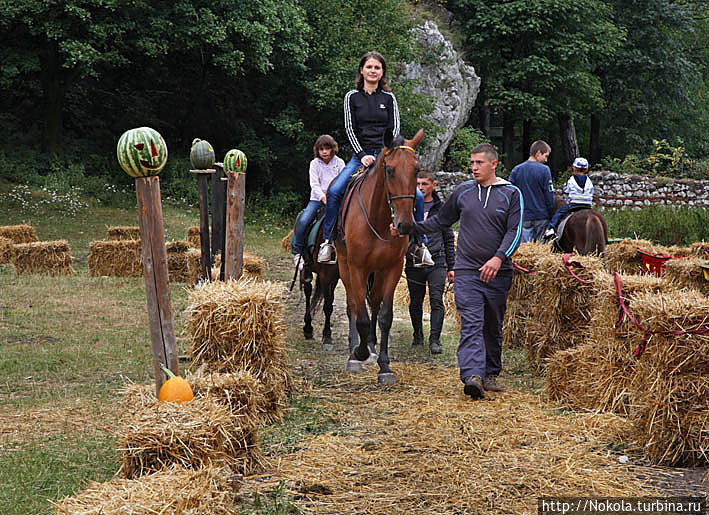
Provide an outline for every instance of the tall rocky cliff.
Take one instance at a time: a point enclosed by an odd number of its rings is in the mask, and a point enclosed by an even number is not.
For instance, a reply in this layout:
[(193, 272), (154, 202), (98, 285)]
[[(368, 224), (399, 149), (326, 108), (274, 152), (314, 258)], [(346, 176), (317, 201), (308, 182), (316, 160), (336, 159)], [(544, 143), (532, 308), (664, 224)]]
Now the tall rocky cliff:
[(434, 110), (430, 115), (432, 122), (440, 127), (439, 132), (432, 140), (426, 135), (426, 149), (420, 157), (421, 167), (435, 170), (440, 164), (444, 154), (452, 140), (455, 132), (467, 122), (480, 88), (480, 78), (476, 75), (473, 67), (465, 64), (450, 42), (443, 36), (435, 22), (429, 20), (413, 29), (417, 41), (423, 48), (425, 57), (422, 63), (410, 63), (405, 66), (404, 75), (405, 79), (415, 79), (421, 82), (414, 92), (425, 94), (432, 99)]

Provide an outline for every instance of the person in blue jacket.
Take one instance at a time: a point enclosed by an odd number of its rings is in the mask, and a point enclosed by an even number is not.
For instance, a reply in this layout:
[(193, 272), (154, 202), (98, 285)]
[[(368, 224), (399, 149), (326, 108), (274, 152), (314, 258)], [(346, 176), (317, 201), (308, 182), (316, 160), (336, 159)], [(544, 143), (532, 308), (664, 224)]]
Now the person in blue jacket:
[[(513, 276), (512, 255), (520, 244), (525, 206), (521, 191), (509, 182), (496, 176), (495, 169), (498, 163), (498, 154), (491, 144), (480, 144), (471, 151), (470, 163), (474, 179), (460, 184), (435, 215), (415, 224), (415, 231), (428, 233), (439, 231), (460, 220), (454, 269), (454, 293), (456, 306), (461, 318), (460, 339), (457, 354), (460, 377), (464, 385), (464, 393), (474, 398), (484, 398), (484, 391), (503, 391), (497, 380), (502, 367), (502, 329), (507, 299)], [(397, 233), (391, 225), (392, 234)]]
[(551, 151), (550, 145), (539, 139), (531, 145), (528, 160), (514, 167), (509, 177), (509, 181), (520, 189), (525, 203), (525, 212), (522, 238), (522, 242), (535, 241), (542, 241), (554, 211), (554, 194), (551, 173), (549, 168), (546, 164)]
[[(344, 115), (345, 129), (354, 153), (351, 159), (330, 186), (327, 194), (326, 211), (323, 226), (324, 240), (318, 254), (318, 262), (334, 264), (337, 259), (333, 239), (333, 231), (339, 208), (347, 184), (352, 174), (361, 166), (368, 167), (374, 163), (383, 146), (383, 136), (386, 129), (390, 127), (395, 137), (399, 135), (400, 128), (398, 104), (395, 97), (387, 83), (386, 76), (386, 62), (381, 54), (372, 51), (364, 54), (360, 61), (356, 81), (356, 89), (349, 91), (344, 97)], [(414, 267), (432, 266), (435, 264), (426, 246), (421, 241), (414, 253)], [(419, 221), (423, 220), (424, 212), (423, 194), (417, 188), (414, 206), (414, 220)]]

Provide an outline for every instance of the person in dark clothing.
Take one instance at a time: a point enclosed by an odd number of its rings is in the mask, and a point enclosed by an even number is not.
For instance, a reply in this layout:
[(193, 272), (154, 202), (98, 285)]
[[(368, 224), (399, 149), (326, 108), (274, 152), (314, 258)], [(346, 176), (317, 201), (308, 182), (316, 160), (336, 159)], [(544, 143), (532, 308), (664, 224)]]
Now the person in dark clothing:
[(551, 151), (550, 145), (541, 140), (537, 140), (531, 146), (528, 160), (514, 167), (509, 177), (509, 181), (520, 189), (525, 203), (525, 211), (522, 238), (522, 242), (535, 241), (542, 241), (550, 220), (554, 212), (554, 196), (552, 180), (550, 169), (546, 164)]
[[(386, 81), (386, 63), (382, 55), (377, 52), (368, 52), (360, 59), (355, 90), (350, 91), (345, 95), (344, 104), (345, 129), (354, 153), (351, 159), (330, 186), (327, 193), (325, 218), (323, 224), (323, 235), (325, 240), (320, 247), (317, 260), (321, 263), (336, 263), (336, 254), (333, 240), (333, 231), (341, 201), (350, 177), (361, 166), (368, 167), (374, 163), (383, 145), (383, 135), (387, 128), (391, 129), (395, 137), (399, 135), (399, 112), (396, 99)], [(417, 267), (430, 266), (434, 264), (429, 251), (421, 241), (415, 253)], [(414, 205), (414, 218), (418, 221), (423, 220), (423, 196), (417, 189)]]
[[(442, 230), (460, 220), (454, 269), (454, 290), (456, 306), (461, 318), (460, 342), (457, 353), (460, 377), (464, 384), (464, 393), (474, 398), (484, 398), (484, 390), (501, 391), (497, 378), (501, 370), (502, 325), (513, 274), (511, 257), (520, 244), (525, 203), (519, 189), (507, 181), (496, 177), (495, 170), (498, 163), (497, 152), (491, 144), (481, 144), (472, 149), (470, 161), (474, 179), (460, 184), (449, 197), (437, 214), (415, 224), (414, 230), (429, 233)], [(392, 225), (392, 233), (397, 234)]]
[[(455, 237), (451, 227), (446, 227), (439, 231), (427, 233), (427, 245), (435, 263), (433, 267), (419, 268), (413, 267), (413, 257), (414, 243), (411, 244), (407, 253), (405, 269), (410, 298), (409, 311), (412, 324), (414, 330), (413, 341), (414, 346), (423, 345), (424, 341), (423, 322), (423, 303), (426, 292), (427, 283), (431, 310), (430, 321), (429, 350), (431, 354), (439, 354), (443, 352), (440, 340), (444, 318), (443, 296), (446, 278), (453, 283), (454, 275), (453, 268), (455, 261)], [(433, 173), (429, 170), (421, 170), (417, 175), (417, 184), (424, 197), (424, 219), (435, 215), (440, 209), (443, 204), (435, 189), (437, 185)]]

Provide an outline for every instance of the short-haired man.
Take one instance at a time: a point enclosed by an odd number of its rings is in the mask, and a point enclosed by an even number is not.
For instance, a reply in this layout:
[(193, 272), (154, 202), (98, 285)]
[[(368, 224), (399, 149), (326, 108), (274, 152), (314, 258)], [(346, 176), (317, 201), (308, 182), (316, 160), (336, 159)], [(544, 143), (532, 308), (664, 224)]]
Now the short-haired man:
[[(427, 233), (427, 246), (434, 261), (434, 266), (422, 268), (414, 266), (413, 251), (416, 245), (412, 242), (407, 253), (405, 269), (410, 300), (409, 311), (414, 332), (413, 337), (413, 346), (423, 345), (424, 341), (423, 322), (423, 304), (428, 284), (429, 298), (431, 311), (430, 318), (429, 350), (431, 354), (439, 354), (443, 352), (440, 340), (444, 318), (444, 311), (443, 296), (446, 278), (453, 282), (453, 268), (455, 261), (455, 237), (452, 229), (449, 225), (440, 230)], [(424, 205), (424, 220), (435, 215), (439, 211), (443, 204), (436, 190), (437, 185), (434, 174), (429, 170), (424, 169), (417, 173), (417, 187), (423, 193)]]
[(460, 184), (449, 197), (436, 215), (415, 224), (415, 231), (427, 233), (441, 230), (460, 220), (454, 269), (454, 290), (456, 306), (461, 318), (460, 340), (457, 354), (461, 380), (464, 384), (464, 393), (474, 398), (484, 398), (484, 390), (502, 391), (496, 380), (501, 370), (502, 325), (513, 274), (511, 257), (519, 245), (522, 231), (523, 202), (521, 193), (517, 187), (494, 175), (499, 158), (492, 144), (480, 144), (471, 151), (470, 162), (474, 179)]
[(539, 139), (530, 146), (529, 158), (524, 162), (514, 167), (509, 177), (509, 181), (521, 190), (524, 203), (524, 220), (522, 242), (543, 240), (544, 235), (554, 211), (554, 196), (552, 179), (550, 170), (546, 163), (551, 151), (550, 145)]

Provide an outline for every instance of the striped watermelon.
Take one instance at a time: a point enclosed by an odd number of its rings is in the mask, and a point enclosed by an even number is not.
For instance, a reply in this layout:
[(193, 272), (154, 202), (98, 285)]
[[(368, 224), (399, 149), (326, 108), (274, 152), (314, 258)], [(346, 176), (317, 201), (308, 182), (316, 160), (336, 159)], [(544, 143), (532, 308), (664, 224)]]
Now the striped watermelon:
[(204, 140), (201, 140), (197, 138), (193, 142), (190, 153), (190, 158), (192, 166), (196, 169), (204, 170), (211, 168), (215, 161), (215, 153), (210, 143)]
[(126, 131), (120, 138), (117, 147), (117, 155), (119, 163), (125, 172), (132, 177), (145, 177), (157, 175), (161, 172), (167, 161), (168, 153), (165, 141), (159, 133), (150, 127), (142, 127)]
[(226, 153), (223, 163), (225, 172), (229, 171), (240, 172), (245, 172), (247, 167), (247, 159), (244, 153), (237, 149), (232, 149)]

